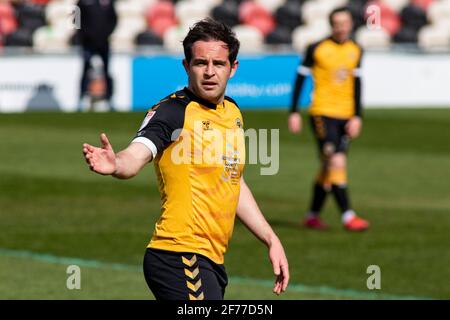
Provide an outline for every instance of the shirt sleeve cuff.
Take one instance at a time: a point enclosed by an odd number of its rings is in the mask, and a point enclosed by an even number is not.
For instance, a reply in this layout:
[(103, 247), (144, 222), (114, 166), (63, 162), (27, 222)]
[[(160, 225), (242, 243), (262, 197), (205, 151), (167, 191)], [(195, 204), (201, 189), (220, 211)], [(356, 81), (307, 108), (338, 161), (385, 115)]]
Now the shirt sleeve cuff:
[(362, 70), (358, 68), (356, 69), (354, 69), (353, 72), (354, 77), (361, 77), (362, 75)]
[(309, 76), (311, 73), (311, 69), (302, 65), (300, 65), (297, 70), (298, 74), (305, 76)]
[(141, 143), (147, 147), (151, 152), (154, 160), (157, 154), (157, 149), (154, 143), (149, 139), (145, 137), (138, 137), (133, 140), (132, 139), (132, 143), (136, 142), (137, 143)]

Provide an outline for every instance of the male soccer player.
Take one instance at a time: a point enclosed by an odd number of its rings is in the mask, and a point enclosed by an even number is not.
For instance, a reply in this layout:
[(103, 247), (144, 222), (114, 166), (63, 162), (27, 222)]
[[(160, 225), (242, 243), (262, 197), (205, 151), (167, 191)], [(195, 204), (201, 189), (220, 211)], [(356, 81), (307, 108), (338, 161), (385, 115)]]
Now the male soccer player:
[(333, 33), (330, 37), (309, 46), (302, 64), (298, 69), (288, 123), (289, 130), (294, 133), (300, 132), (302, 125), (301, 115), (297, 110), (297, 103), (304, 80), (306, 76), (312, 75), (314, 82), (314, 90), (312, 104), (309, 111), (313, 131), (318, 143), (320, 153), (321, 167), (314, 184), (313, 193), (310, 209), (304, 221), (305, 226), (314, 229), (324, 229), (328, 227), (319, 217), (328, 192), (332, 193), (342, 213), (342, 224), (349, 231), (361, 231), (369, 228), (369, 222), (357, 216), (351, 208), (347, 188), (347, 152), (350, 140), (356, 138), (360, 133), (362, 125), (361, 110), (361, 81), (359, 71), (362, 54), (362, 50), (350, 37), (353, 25), (351, 13), (347, 8), (339, 8), (332, 11), (329, 18)]
[(144, 272), (147, 283), (157, 299), (197, 300), (202, 299), (223, 299), (227, 278), (224, 266), (224, 255), (233, 229), (235, 214), (268, 247), (270, 259), (276, 279), (273, 291), (278, 295), (287, 288), (289, 276), (288, 263), (282, 244), (263, 216), (242, 176), (245, 159), (245, 149), (242, 127), (243, 122), (241, 113), (234, 101), (224, 95), (228, 80), (234, 75), (238, 66), (237, 56), (239, 43), (234, 34), (226, 25), (210, 19), (206, 19), (197, 23), (190, 30), (183, 42), (185, 57), (183, 64), (189, 79), (187, 87), (166, 97), (149, 110), (141, 127), (131, 144), (121, 152), (115, 153), (105, 134), (101, 135), (102, 148), (98, 148), (87, 144), (82, 145), (86, 160), (93, 172), (122, 179), (134, 177), (149, 161), (154, 160), (162, 199), (162, 213), (146, 252), (144, 260)]

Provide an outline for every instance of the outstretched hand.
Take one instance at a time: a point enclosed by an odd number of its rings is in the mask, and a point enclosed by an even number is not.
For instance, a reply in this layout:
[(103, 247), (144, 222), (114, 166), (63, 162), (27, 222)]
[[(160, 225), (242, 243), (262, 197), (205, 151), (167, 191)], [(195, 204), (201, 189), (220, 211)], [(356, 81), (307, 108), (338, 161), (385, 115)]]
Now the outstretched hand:
[(93, 146), (84, 142), (83, 147), (83, 152), (85, 159), (91, 170), (99, 174), (105, 175), (109, 175), (113, 174), (116, 170), (116, 156), (106, 134), (102, 133), (100, 136), (100, 139), (102, 146), (101, 148)]
[(275, 276), (275, 282), (273, 292), (278, 295), (285, 291), (288, 285), (289, 279), (289, 272), (288, 261), (285, 254), (283, 247), (278, 240), (272, 244), (269, 249), (269, 257), (273, 267), (273, 271)]

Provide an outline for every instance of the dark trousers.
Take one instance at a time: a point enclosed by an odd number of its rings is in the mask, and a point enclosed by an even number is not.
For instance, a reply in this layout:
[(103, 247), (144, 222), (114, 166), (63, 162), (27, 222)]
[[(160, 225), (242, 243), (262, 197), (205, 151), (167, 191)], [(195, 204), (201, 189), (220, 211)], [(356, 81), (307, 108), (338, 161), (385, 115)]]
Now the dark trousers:
[(91, 60), (94, 55), (98, 55), (101, 59), (103, 63), (103, 73), (105, 76), (106, 86), (106, 90), (105, 99), (110, 101), (113, 93), (113, 81), (109, 73), (109, 66), (110, 50), (109, 45), (103, 45), (105, 46), (97, 47), (83, 46), (82, 49), (83, 65), (83, 69), (81, 81), (80, 86), (80, 99), (87, 93), (90, 80), (89, 77), (89, 73), (92, 68)]

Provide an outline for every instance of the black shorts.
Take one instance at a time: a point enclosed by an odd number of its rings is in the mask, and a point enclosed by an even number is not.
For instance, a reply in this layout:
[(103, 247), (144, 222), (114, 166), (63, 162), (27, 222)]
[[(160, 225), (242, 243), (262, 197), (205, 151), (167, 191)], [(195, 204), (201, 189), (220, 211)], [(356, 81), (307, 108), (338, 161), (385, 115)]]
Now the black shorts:
[(318, 143), (319, 151), (321, 155), (327, 157), (333, 154), (338, 153), (347, 153), (350, 141), (345, 129), (348, 120), (339, 119), (322, 116), (311, 116), (310, 118), (312, 129)]
[(157, 300), (223, 300), (226, 286), (228, 282), (227, 274), (223, 265), (219, 265), (202, 255), (191, 253), (181, 253), (147, 248), (144, 259), (144, 274), (147, 284)]

